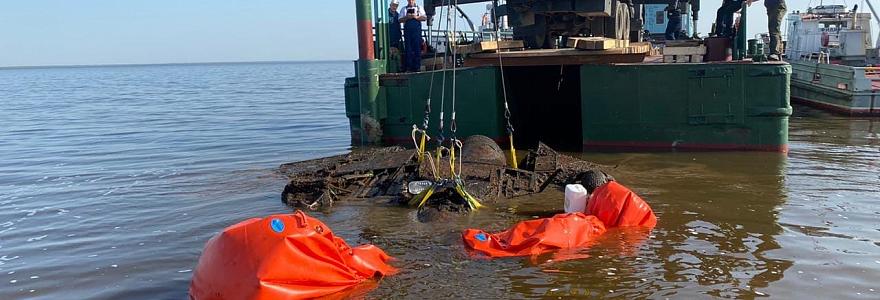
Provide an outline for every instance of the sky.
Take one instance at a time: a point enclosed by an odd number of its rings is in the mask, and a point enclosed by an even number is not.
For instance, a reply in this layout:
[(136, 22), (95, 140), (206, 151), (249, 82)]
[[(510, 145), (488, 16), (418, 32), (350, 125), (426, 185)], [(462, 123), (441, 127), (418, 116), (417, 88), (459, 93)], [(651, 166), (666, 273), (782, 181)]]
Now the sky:
[[(0, 0), (0, 67), (13, 66), (181, 63), (204, 62), (341, 60), (352, 60), (357, 58), (354, 0), (330, 0), (316, 1), (294, 0)], [(760, 0), (750, 8), (749, 36), (766, 31), (767, 17), (763, 4)], [(703, 0), (698, 29), (702, 34), (708, 32), (721, 0)], [(806, 9), (808, 5), (817, 6), (820, 0), (788, 0), (789, 11)], [(464, 8), (477, 23), (485, 5), (475, 4)], [(845, 4), (849, 7), (857, 3), (863, 8), (862, 0), (832, 1), (825, 0), (824, 4)]]

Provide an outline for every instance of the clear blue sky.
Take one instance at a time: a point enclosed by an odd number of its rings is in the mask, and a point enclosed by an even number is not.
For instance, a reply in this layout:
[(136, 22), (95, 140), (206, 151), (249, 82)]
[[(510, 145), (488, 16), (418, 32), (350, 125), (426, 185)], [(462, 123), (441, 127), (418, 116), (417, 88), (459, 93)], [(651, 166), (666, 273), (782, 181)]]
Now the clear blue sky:
[(218, 61), (297, 60), (349, 59), (357, 56), (353, 0), (304, 1), (300, 0), (0, 0), (0, 66), (29, 65), (205, 62)]
[[(354, 0), (121, 0), (0, 0), (0, 66), (209, 62), (232, 61), (354, 59), (357, 55), (356, 45)], [(766, 14), (761, 1), (751, 7), (749, 33), (766, 32)], [(707, 33), (721, 0), (703, 0), (699, 32)], [(805, 9), (808, 4), (817, 5), (819, 0), (789, 0), (789, 10)], [(473, 5), (466, 9), (478, 23), (482, 5)], [(861, 1), (823, 1), (827, 4), (838, 3), (852, 5)]]

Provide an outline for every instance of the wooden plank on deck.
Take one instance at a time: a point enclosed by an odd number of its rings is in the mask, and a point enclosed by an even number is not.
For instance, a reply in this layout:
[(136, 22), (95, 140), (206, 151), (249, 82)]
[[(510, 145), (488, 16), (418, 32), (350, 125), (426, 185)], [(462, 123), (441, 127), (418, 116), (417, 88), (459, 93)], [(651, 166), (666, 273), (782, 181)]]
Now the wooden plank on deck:
[(668, 47), (663, 48), (663, 55), (706, 55), (706, 47), (701, 45), (702, 46), (690, 47), (672, 47), (666, 46)]
[(473, 44), (465, 45), (458, 46), (457, 52), (460, 54), (467, 54), (501, 50), (510, 49), (521, 49), (525, 47), (523, 40), (503, 40), (499, 41), (488, 41), (478, 42)]
[(698, 40), (668, 40), (664, 42), (665, 46), (670, 47), (694, 47), (702, 45), (702, 41)]
[(617, 48), (621, 48), (629, 46), (629, 40), (620, 40), (602, 37), (571, 37), (567, 39), (566, 45), (571, 48), (576, 48), (586, 50), (605, 50)]
[(607, 50), (585, 51), (577, 49), (565, 48), (567, 49), (540, 49), (511, 52), (491, 53), (480, 53), (472, 55), (464, 60), (465, 67), (486, 66), (497, 66), (499, 63), (499, 54), (505, 66), (526, 66), (559, 65), (599, 64), (622, 63), (633, 63), (642, 62), (646, 56), (647, 50), (641, 52), (637, 52), (633, 49), (628, 49), (623, 48)]

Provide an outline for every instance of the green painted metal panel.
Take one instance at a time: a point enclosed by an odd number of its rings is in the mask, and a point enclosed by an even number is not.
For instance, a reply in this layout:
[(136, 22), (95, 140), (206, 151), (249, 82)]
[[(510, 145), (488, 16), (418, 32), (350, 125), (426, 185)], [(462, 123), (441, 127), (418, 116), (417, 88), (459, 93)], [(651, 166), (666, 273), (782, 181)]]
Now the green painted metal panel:
[(349, 120), (350, 129), (350, 133), (352, 144), (360, 144), (360, 138), (362, 135), (362, 127), (360, 115), (360, 104), (359, 83), (357, 77), (350, 77), (345, 79), (344, 91), (345, 101), (345, 107), (346, 115)]
[[(583, 65), (579, 69), (582, 139), (585, 146), (615, 146), (630, 147), (764, 150), (777, 151), (786, 149), (788, 135), (788, 118), (791, 113), (788, 97), (791, 68), (787, 64), (711, 63), (707, 64), (655, 64)], [(377, 104), (383, 129), (383, 140), (387, 143), (410, 145), (410, 133), (414, 124), (421, 126), (429, 89), (432, 97), (432, 108), (429, 121), (430, 135), (437, 138), (444, 76), (446, 80), (444, 105), (447, 133), (450, 126), (452, 82), (451, 72), (439, 71), (381, 75)], [(459, 132), (458, 137), (478, 134), (504, 139), (503, 100), (501, 94), (498, 69), (494, 67), (464, 68), (458, 71), (456, 92)], [(357, 80), (352, 78), (346, 83), (346, 112), (352, 122), (353, 134), (359, 113)], [(555, 120), (540, 120), (547, 123)]]
[(707, 65), (694, 65), (687, 69), (687, 76), (684, 81), (687, 85), (687, 92), (688, 124), (695, 125), (720, 124), (741, 124), (743, 120), (743, 104), (744, 98), (741, 92), (743, 87), (743, 78), (741, 73), (737, 72), (735, 65)]
[(796, 98), (813, 100), (839, 107), (852, 107), (853, 105), (852, 101), (853, 93), (843, 90), (832, 89), (819, 85), (814, 84), (810, 82), (800, 81), (792, 83), (796, 86), (792, 90), (792, 96)]
[(367, 20), (372, 20), (372, 5), (370, 0), (355, 0), (356, 20), (362, 21)]
[(345, 109), (347, 117), (359, 117), (360, 111), (358, 78), (354, 77), (345, 78), (344, 90), (345, 102)]
[(378, 122), (383, 116), (380, 110), (379, 91), (379, 83), (378, 79), (380, 75), (385, 73), (385, 62), (382, 60), (356, 60), (356, 71), (358, 83), (361, 123), (361, 128), (367, 128), (368, 130), (360, 130), (361, 136), (353, 139), (356, 143), (363, 144), (372, 144), (381, 142), (382, 131), (371, 129), (378, 126), (365, 127), (365, 124), (378, 124)]
[[(384, 139), (389, 143), (409, 145), (413, 123), (420, 127), (423, 121), (425, 104), (430, 90), (432, 102), (429, 118), (429, 136), (438, 137), (439, 116), (442, 101), (444, 105), (446, 136), (449, 137), (449, 133), (452, 108), (452, 72), (433, 71), (382, 76), (380, 87), (386, 96), (387, 116), (383, 121)], [(503, 105), (500, 95), (500, 85), (497, 68), (493, 67), (459, 69), (456, 74), (456, 105), (458, 130), (456, 135), (460, 138), (475, 134), (485, 135), (496, 139), (502, 136), (504, 132), (502, 111)], [(446, 76), (445, 99), (443, 92), (443, 76)]]
[(675, 120), (679, 120), (687, 118), (688, 110), (684, 109), (687, 105), (687, 97), (674, 97), (662, 98), (652, 97), (652, 95), (661, 95), (667, 93), (672, 89), (677, 93), (685, 92), (687, 83), (686, 73), (672, 73), (668, 72), (662, 68), (624, 68), (629, 72), (634, 74), (631, 78), (635, 78), (635, 82), (639, 83), (638, 88), (630, 87), (630, 96), (643, 101), (638, 101), (639, 113), (639, 122), (646, 124), (653, 124), (659, 126), (669, 126), (675, 124)]
[(753, 135), (756, 143), (765, 145), (782, 144), (788, 144), (788, 117), (793, 113), (790, 104), (790, 78), (792, 71), (790, 64), (781, 65), (777, 64), (756, 68), (745, 68), (745, 85), (744, 90), (745, 98), (745, 124), (752, 124), (751, 129), (757, 132)]
[[(581, 92), (582, 98), (587, 98), (600, 97), (609, 101), (593, 101), (588, 104), (592, 105), (585, 111), (588, 115), (591, 124), (598, 126), (609, 126), (625, 124), (634, 124), (639, 123), (639, 101), (632, 101), (636, 98), (618, 98), (614, 95), (620, 94), (620, 89), (625, 89), (628, 83), (639, 76), (637, 69), (633, 69), (605, 70), (604, 67), (601, 71), (593, 72), (584, 72), (584, 67), (582, 67), (581, 82), (607, 82), (616, 84), (599, 84), (587, 86), (582, 86)], [(627, 96), (632, 97), (637, 96), (637, 91), (635, 94), (628, 92)], [(582, 110), (585, 109), (582, 105)]]
[(791, 113), (788, 85), (791, 72), (790, 66), (782, 64), (714, 63), (710, 64), (654, 64), (588, 65), (581, 66), (583, 137), (585, 147), (627, 147), (768, 150), (784, 151), (787, 145), (788, 118)]

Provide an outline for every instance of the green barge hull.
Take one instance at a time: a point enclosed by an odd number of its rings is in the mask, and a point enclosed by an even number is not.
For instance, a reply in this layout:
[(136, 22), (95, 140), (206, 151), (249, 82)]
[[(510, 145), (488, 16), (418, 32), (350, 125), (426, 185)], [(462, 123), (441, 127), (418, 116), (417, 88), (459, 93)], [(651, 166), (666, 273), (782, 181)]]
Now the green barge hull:
[[(504, 75), (515, 133), (514, 138), (518, 147), (533, 147), (539, 141), (566, 150), (603, 149), (704, 150), (750, 150), (786, 152), (788, 145), (788, 120), (792, 110), (789, 101), (790, 64), (779, 63), (725, 62), (677, 64), (649, 63), (564, 65), (504, 67)], [(364, 128), (359, 78), (347, 78), (345, 88), (346, 112), (350, 121), (353, 144), (359, 144), (366, 131), (377, 132), (385, 144), (414, 145), (411, 136), (414, 123), (421, 126), (425, 113), (425, 105), (430, 93), (429, 135), (437, 138), (441, 103), (446, 117), (445, 125), (448, 130), (454, 91), (459, 138), (475, 134), (486, 135), (500, 142), (506, 142), (504, 103), (500, 68), (493, 66), (458, 69), (454, 79), (451, 70), (379, 75), (378, 91), (370, 116), (376, 115), (371, 129)], [(456, 89), (451, 88), (455, 79)]]

